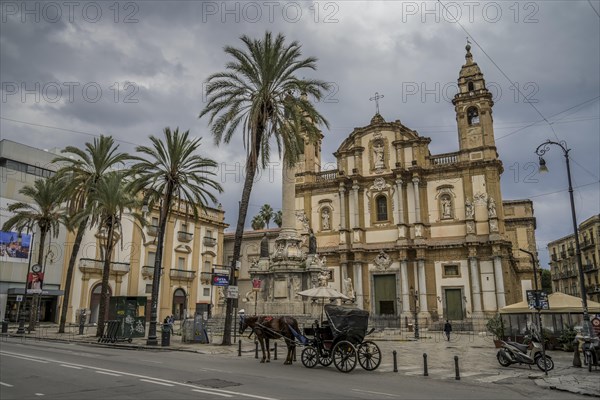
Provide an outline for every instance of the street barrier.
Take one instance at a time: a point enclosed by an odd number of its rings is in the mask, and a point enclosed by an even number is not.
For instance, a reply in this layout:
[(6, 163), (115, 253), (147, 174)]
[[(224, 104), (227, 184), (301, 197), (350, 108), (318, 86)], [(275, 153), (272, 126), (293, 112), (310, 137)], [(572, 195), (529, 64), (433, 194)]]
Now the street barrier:
[(459, 360), (458, 356), (454, 356), (455, 366), (455, 371), (456, 375), (455, 376), (455, 380), (460, 380), (459, 362)]
[(424, 368), (424, 376), (428, 376), (429, 375), (428, 372), (427, 358), (427, 354), (425, 353), (423, 354)]

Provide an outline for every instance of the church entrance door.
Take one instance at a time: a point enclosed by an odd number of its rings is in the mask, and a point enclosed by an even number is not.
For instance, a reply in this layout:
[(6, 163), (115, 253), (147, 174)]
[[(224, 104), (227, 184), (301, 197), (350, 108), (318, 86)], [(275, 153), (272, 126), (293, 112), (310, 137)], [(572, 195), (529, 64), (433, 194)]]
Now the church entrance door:
[(396, 315), (396, 280), (395, 275), (391, 274), (389, 275), (374, 275), (374, 286), (375, 308), (375, 313), (379, 315)]
[(461, 320), (464, 318), (462, 300), (462, 289), (445, 289), (446, 310), (445, 314), (447, 320)]

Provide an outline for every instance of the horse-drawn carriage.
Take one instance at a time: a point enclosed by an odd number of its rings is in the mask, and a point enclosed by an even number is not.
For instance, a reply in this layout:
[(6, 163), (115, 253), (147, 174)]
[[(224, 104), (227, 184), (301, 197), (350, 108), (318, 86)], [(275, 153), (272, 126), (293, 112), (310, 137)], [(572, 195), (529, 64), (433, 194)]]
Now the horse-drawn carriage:
[(306, 367), (313, 368), (319, 363), (325, 367), (333, 363), (339, 371), (348, 373), (353, 370), (358, 362), (364, 370), (373, 371), (381, 364), (381, 353), (379, 347), (372, 341), (363, 339), (372, 331), (367, 332), (369, 315), (368, 311), (346, 306), (339, 306), (328, 304), (323, 307), (327, 319), (320, 324), (316, 320), (312, 327), (304, 329), (304, 336), (307, 340), (301, 355), (302, 364)]

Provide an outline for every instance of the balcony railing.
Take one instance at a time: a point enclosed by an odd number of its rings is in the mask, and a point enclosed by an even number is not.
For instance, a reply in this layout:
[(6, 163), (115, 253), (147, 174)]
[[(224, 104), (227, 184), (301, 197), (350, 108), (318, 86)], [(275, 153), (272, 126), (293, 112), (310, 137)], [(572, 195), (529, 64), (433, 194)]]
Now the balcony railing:
[(552, 280), (559, 280), (561, 279), (560, 274), (556, 273), (554, 274), (552, 274)]
[(158, 228), (160, 228), (156, 225), (150, 225), (146, 227), (147, 231), (147, 234), (150, 236), (158, 236)]
[(574, 254), (574, 249), (572, 248), (568, 248), (568, 254), (569, 256), (573, 256)]
[[(104, 261), (95, 259), (85, 258), (81, 258), (79, 261), (79, 271), (86, 273), (97, 273), (102, 274), (104, 266)], [(130, 269), (130, 263), (114, 262), (110, 262), (110, 272), (122, 275), (129, 273)]]
[(558, 259), (558, 258), (557, 254), (553, 253), (552, 255), (551, 253), (551, 257), (552, 261), (557, 261)]
[(181, 242), (188, 242), (192, 241), (193, 237), (193, 235), (194, 234), (183, 231), (178, 231), (177, 236), (178, 234), (178, 240)]
[(173, 279), (192, 281), (195, 277), (195, 271), (176, 269), (170, 269), (170, 278)]
[(334, 181), (337, 177), (338, 176), (338, 172), (337, 170), (334, 170), (330, 171), (324, 171), (316, 174), (316, 181), (317, 183), (322, 182)]
[[(150, 266), (146, 265), (141, 268), (141, 272), (144, 279), (151, 279), (153, 278), (154, 270), (154, 266)], [(161, 275), (163, 274), (162, 267), (161, 269)]]
[(591, 294), (600, 293), (600, 285), (591, 285), (586, 288), (586, 290), (587, 294)]
[(586, 249), (594, 245), (594, 243), (593, 239), (586, 238), (580, 243), (582, 251), (584, 249)]
[(203, 239), (203, 244), (208, 247), (213, 247), (217, 244), (217, 240), (218, 239), (206, 236)]
[(584, 272), (588, 272), (595, 271), (599, 269), (597, 265), (592, 264), (588, 264), (583, 266), (583, 270)]
[(430, 157), (431, 163), (433, 165), (444, 165), (457, 163), (459, 161), (459, 157), (457, 153), (446, 153), (448, 154), (443, 154), (435, 156)]
[(566, 257), (566, 253), (565, 251), (561, 251), (560, 253), (560, 257), (563, 259), (567, 258)]

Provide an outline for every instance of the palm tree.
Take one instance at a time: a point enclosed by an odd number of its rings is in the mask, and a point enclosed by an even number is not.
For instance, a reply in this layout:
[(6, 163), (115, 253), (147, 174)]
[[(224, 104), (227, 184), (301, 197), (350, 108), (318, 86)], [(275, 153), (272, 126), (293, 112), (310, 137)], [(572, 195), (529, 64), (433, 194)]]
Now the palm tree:
[[(60, 224), (64, 221), (64, 211), (61, 206), (63, 199), (63, 188), (61, 182), (55, 178), (50, 178), (45, 180), (41, 179), (35, 181), (33, 186), (25, 186), (18, 192), (31, 199), (32, 203), (20, 202), (13, 203), (8, 206), (8, 211), (15, 214), (3, 224), (2, 230), (7, 232), (14, 230), (19, 232), (33, 230), (34, 225), (38, 226), (40, 238), (37, 265), (43, 265), (45, 241), (49, 232), (54, 237), (58, 237)], [(39, 294), (35, 293), (32, 302), (29, 325), (29, 331), (34, 330), (37, 317), (37, 306)]]
[[(316, 57), (301, 59), (301, 45), (295, 41), (286, 45), (284, 35), (278, 34), (274, 40), (270, 32), (266, 32), (263, 39), (253, 40), (244, 35), (240, 38), (246, 49), (239, 49), (229, 46), (224, 47), (225, 53), (234, 59), (225, 65), (226, 70), (209, 76), (206, 89), (209, 102), (199, 116), (209, 115), (209, 123), (216, 144), (229, 143), (241, 123), (243, 143), (247, 153), (245, 180), (240, 204), (233, 251), (232, 268), (240, 257), (242, 239), (249, 201), (255, 175), (259, 166), (266, 167), (270, 158), (270, 141), (274, 138), (281, 158), (283, 149), (286, 161), (291, 167), (295, 164), (303, 150), (304, 141), (301, 132), (309, 142), (315, 142), (320, 133), (317, 127), (322, 124), (328, 126), (327, 122), (308, 100), (306, 96), (311, 95), (318, 101), (329, 87), (328, 83), (318, 80), (298, 78), (296, 74), (305, 69), (316, 70)], [(223, 345), (231, 345), (231, 314), (233, 310), (233, 300), (228, 298), (223, 339)], [(296, 98), (293, 93), (303, 94)]]
[(191, 139), (188, 131), (180, 133), (177, 127), (174, 131), (164, 128), (165, 141), (150, 135), (151, 146), (139, 146), (135, 149), (145, 157), (135, 157), (136, 163), (132, 166), (131, 171), (134, 177), (131, 188), (133, 193), (145, 192), (145, 197), (151, 207), (155, 204), (160, 203), (160, 209), (156, 256), (153, 275), (151, 314), (150, 326), (148, 336), (148, 344), (157, 344), (156, 331), (157, 307), (160, 271), (162, 262), (163, 244), (167, 221), (176, 202), (181, 202), (185, 204), (186, 216), (191, 210), (195, 219), (199, 216), (198, 209), (206, 206), (208, 200), (216, 202), (216, 197), (212, 194), (211, 189), (222, 193), (222, 188), (219, 183), (212, 179), (215, 174), (208, 169), (216, 168), (217, 162), (194, 153), (200, 148), (201, 138)]
[(104, 334), (105, 315), (109, 299), (109, 287), (110, 265), (116, 240), (123, 237), (121, 221), (127, 209), (136, 222), (143, 224), (142, 216), (132, 211), (141, 205), (137, 197), (126, 189), (124, 173), (114, 171), (103, 175), (96, 184), (93, 192), (89, 195), (86, 209), (82, 210), (75, 218), (76, 222), (79, 219), (89, 220), (90, 226), (98, 226), (98, 231), (102, 233), (101, 245), (104, 251), (102, 280), (97, 331), (96, 336), (100, 337)]
[(260, 212), (260, 214), (266, 225), (267, 229), (269, 228), (269, 224), (271, 220), (274, 216), (274, 212), (272, 208), (269, 204), (265, 204), (261, 207)]
[(277, 210), (279, 211), (275, 212), (273, 219), (275, 224), (279, 227), (281, 228), (282, 224), (282, 210)]
[[(130, 156), (126, 153), (118, 152), (118, 145), (114, 144), (113, 138), (109, 136), (102, 136), (94, 139), (92, 143), (86, 143), (84, 150), (71, 146), (66, 147), (61, 153), (69, 154), (55, 158), (53, 162), (63, 165), (56, 176), (64, 182), (63, 190), (67, 200), (68, 213), (72, 216), (77, 214), (84, 210), (88, 204), (90, 194), (94, 192), (98, 181), (108, 172), (114, 169), (122, 168)], [(76, 230), (76, 235), (70, 257), (67, 272), (59, 328), (59, 333), (64, 333), (70, 298), (74, 268), (89, 218), (80, 218), (77, 227), (70, 222), (68, 226), (70, 231)]]
[(259, 230), (264, 229), (265, 225), (265, 222), (261, 214), (258, 214), (253, 217), (251, 224), (253, 230)]

